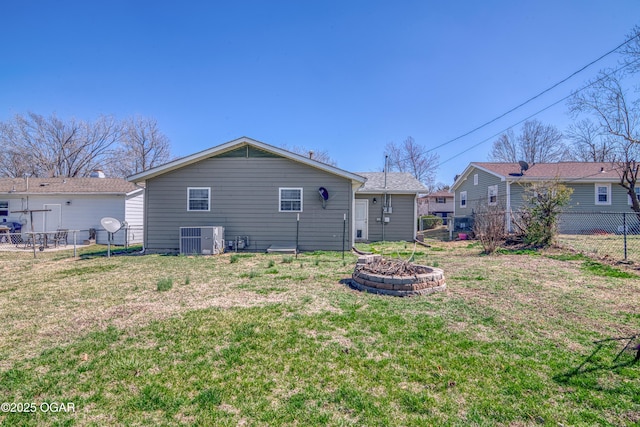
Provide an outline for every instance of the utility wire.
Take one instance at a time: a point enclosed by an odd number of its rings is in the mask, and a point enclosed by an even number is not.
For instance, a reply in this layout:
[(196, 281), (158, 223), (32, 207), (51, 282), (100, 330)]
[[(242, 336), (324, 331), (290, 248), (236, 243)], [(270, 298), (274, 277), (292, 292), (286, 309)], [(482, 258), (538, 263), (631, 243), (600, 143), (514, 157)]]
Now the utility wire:
[[(502, 114), (467, 132), (427, 150), (427, 152), (433, 151), (447, 145), (473, 133), (481, 129), (515, 111), (565, 82), (594, 64), (611, 54), (640, 36), (640, 32), (634, 36), (628, 39), (613, 49), (607, 52), (555, 84), (523, 102)], [(541, 113), (544, 109), (540, 111)]]
[(570, 98), (576, 94), (588, 88), (621, 70), (640, 61), (640, 59), (639, 59), (624, 65), (601, 77), (588, 84), (555, 102), (541, 109), (521, 120), (511, 125), (499, 132), (467, 148), (459, 152), (453, 156), (439, 163), (436, 167), (439, 167), (445, 163), (487, 142), (492, 139), (497, 137), (507, 131), (511, 128), (522, 123), (543, 112)]

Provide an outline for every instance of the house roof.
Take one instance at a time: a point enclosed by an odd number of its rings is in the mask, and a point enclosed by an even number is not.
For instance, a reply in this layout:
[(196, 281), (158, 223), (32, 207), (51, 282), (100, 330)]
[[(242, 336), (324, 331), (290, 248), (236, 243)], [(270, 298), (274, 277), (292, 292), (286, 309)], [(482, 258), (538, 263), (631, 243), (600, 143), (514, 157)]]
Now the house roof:
[(4, 194), (8, 193), (13, 194), (120, 194), (124, 195), (143, 190), (140, 186), (121, 178), (69, 178), (58, 177), (54, 178), (0, 178), (0, 194)]
[(526, 171), (522, 171), (519, 163), (472, 162), (458, 178), (454, 184), (453, 189), (457, 188), (468, 176), (472, 169), (476, 168), (492, 174), (505, 180), (522, 182), (533, 181), (552, 180), (586, 182), (617, 182), (619, 179), (619, 172), (616, 165), (609, 162), (568, 162), (546, 163), (533, 164)]
[(454, 196), (454, 194), (450, 192), (446, 191), (439, 191), (428, 194), (420, 198), (434, 198), (438, 197), (453, 198)]
[(385, 185), (385, 172), (358, 172), (357, 175), (366, 178), (366, 183), (356, 192), (361, 193), (382, 193), (409, 194), (424, 193), (428, 191), (427, 188), (409, 173), (393, 172), (388, 172), (386, 178), (386, 188)]
[(351, 180), (357, 183), (362, 183), (366, 180), (363, 177), (347, 171), (283, 149), (246, 137), (236, 139), (208, 149), (167, 163), (143, 172), (127, 177), (130, 182), (140, 182), (189, 165), (219, 154), (235, 150), (243, 146), (251, 146), (283, 157)]

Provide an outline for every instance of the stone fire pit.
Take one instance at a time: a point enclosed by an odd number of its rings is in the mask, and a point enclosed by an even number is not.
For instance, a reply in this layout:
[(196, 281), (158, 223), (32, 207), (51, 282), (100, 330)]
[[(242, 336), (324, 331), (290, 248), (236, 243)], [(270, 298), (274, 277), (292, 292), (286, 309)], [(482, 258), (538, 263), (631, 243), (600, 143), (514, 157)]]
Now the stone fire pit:
[(387, 260), (378, 255), (365, 255), (360, 257), (352, 276), (352, 286), (358, 290), (375, 293), (396, 296), (404, 296), (423, 295), (445, 290), (446, 286), (443, 270), (437, 268), (413, 264), (402, 260)]

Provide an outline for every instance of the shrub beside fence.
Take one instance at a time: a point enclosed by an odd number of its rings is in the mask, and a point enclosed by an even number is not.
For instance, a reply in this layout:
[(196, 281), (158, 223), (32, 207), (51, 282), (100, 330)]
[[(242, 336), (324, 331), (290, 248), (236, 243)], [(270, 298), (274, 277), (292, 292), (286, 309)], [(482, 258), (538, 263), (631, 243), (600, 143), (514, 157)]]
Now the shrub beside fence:
[[(564, 247), (593, 256), (604, 257), (609, 257), (617, 261), (626, 261), (640, 263), (640, 216), (632, 211), (626, 212), (579, 212), (565, 211), (559, 215), (557, 242)], [(462, 233), (466, 235), (473, 230), (474, 224), (477, 218), (473, 216), (455, 217), (452, 226), (454, 237)], [(503, 218), (507, 219), (507, 215), (511, 215), (512, 225), (518, 220), (513, 215), (503, 211)]]

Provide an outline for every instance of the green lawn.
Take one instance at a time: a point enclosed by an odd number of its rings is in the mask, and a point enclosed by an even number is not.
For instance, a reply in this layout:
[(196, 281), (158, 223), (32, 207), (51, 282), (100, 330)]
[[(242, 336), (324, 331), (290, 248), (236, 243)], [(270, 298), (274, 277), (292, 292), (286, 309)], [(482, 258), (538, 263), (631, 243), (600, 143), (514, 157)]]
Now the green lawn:
[[(148, 256), (88, 256), (78, 259), (52, 259), (20, 262), (0, 254), (4, 274), (0, 289), (0, 402), (36, 403), (35, 413), (0, 412), (1, 425), (176, 425), (421, 426), (638, 425), (640, 421), (640, 363), (634, 363), (635, 350), (622, 351), (627, 341), (595, 341), (640, 334), (640, 280), (634, 271), (601, 265), (582, 256), (564, 253), (504, 252), (495, 256), (480, 255), (481, 247), (471, 242), (430, 242), (431, 248), (402, 243), (361, 245), (359, 249), (405, 258), (444, 269), (448, 291), (422, 297), (394, 298), (356, 292), (343, 283), (352, 272), (356, 257), (351, 254), (321, 252), (298, 255), (228, 254), (214, 257)], [(67, 411), (40, 411), (62, 403)]]

